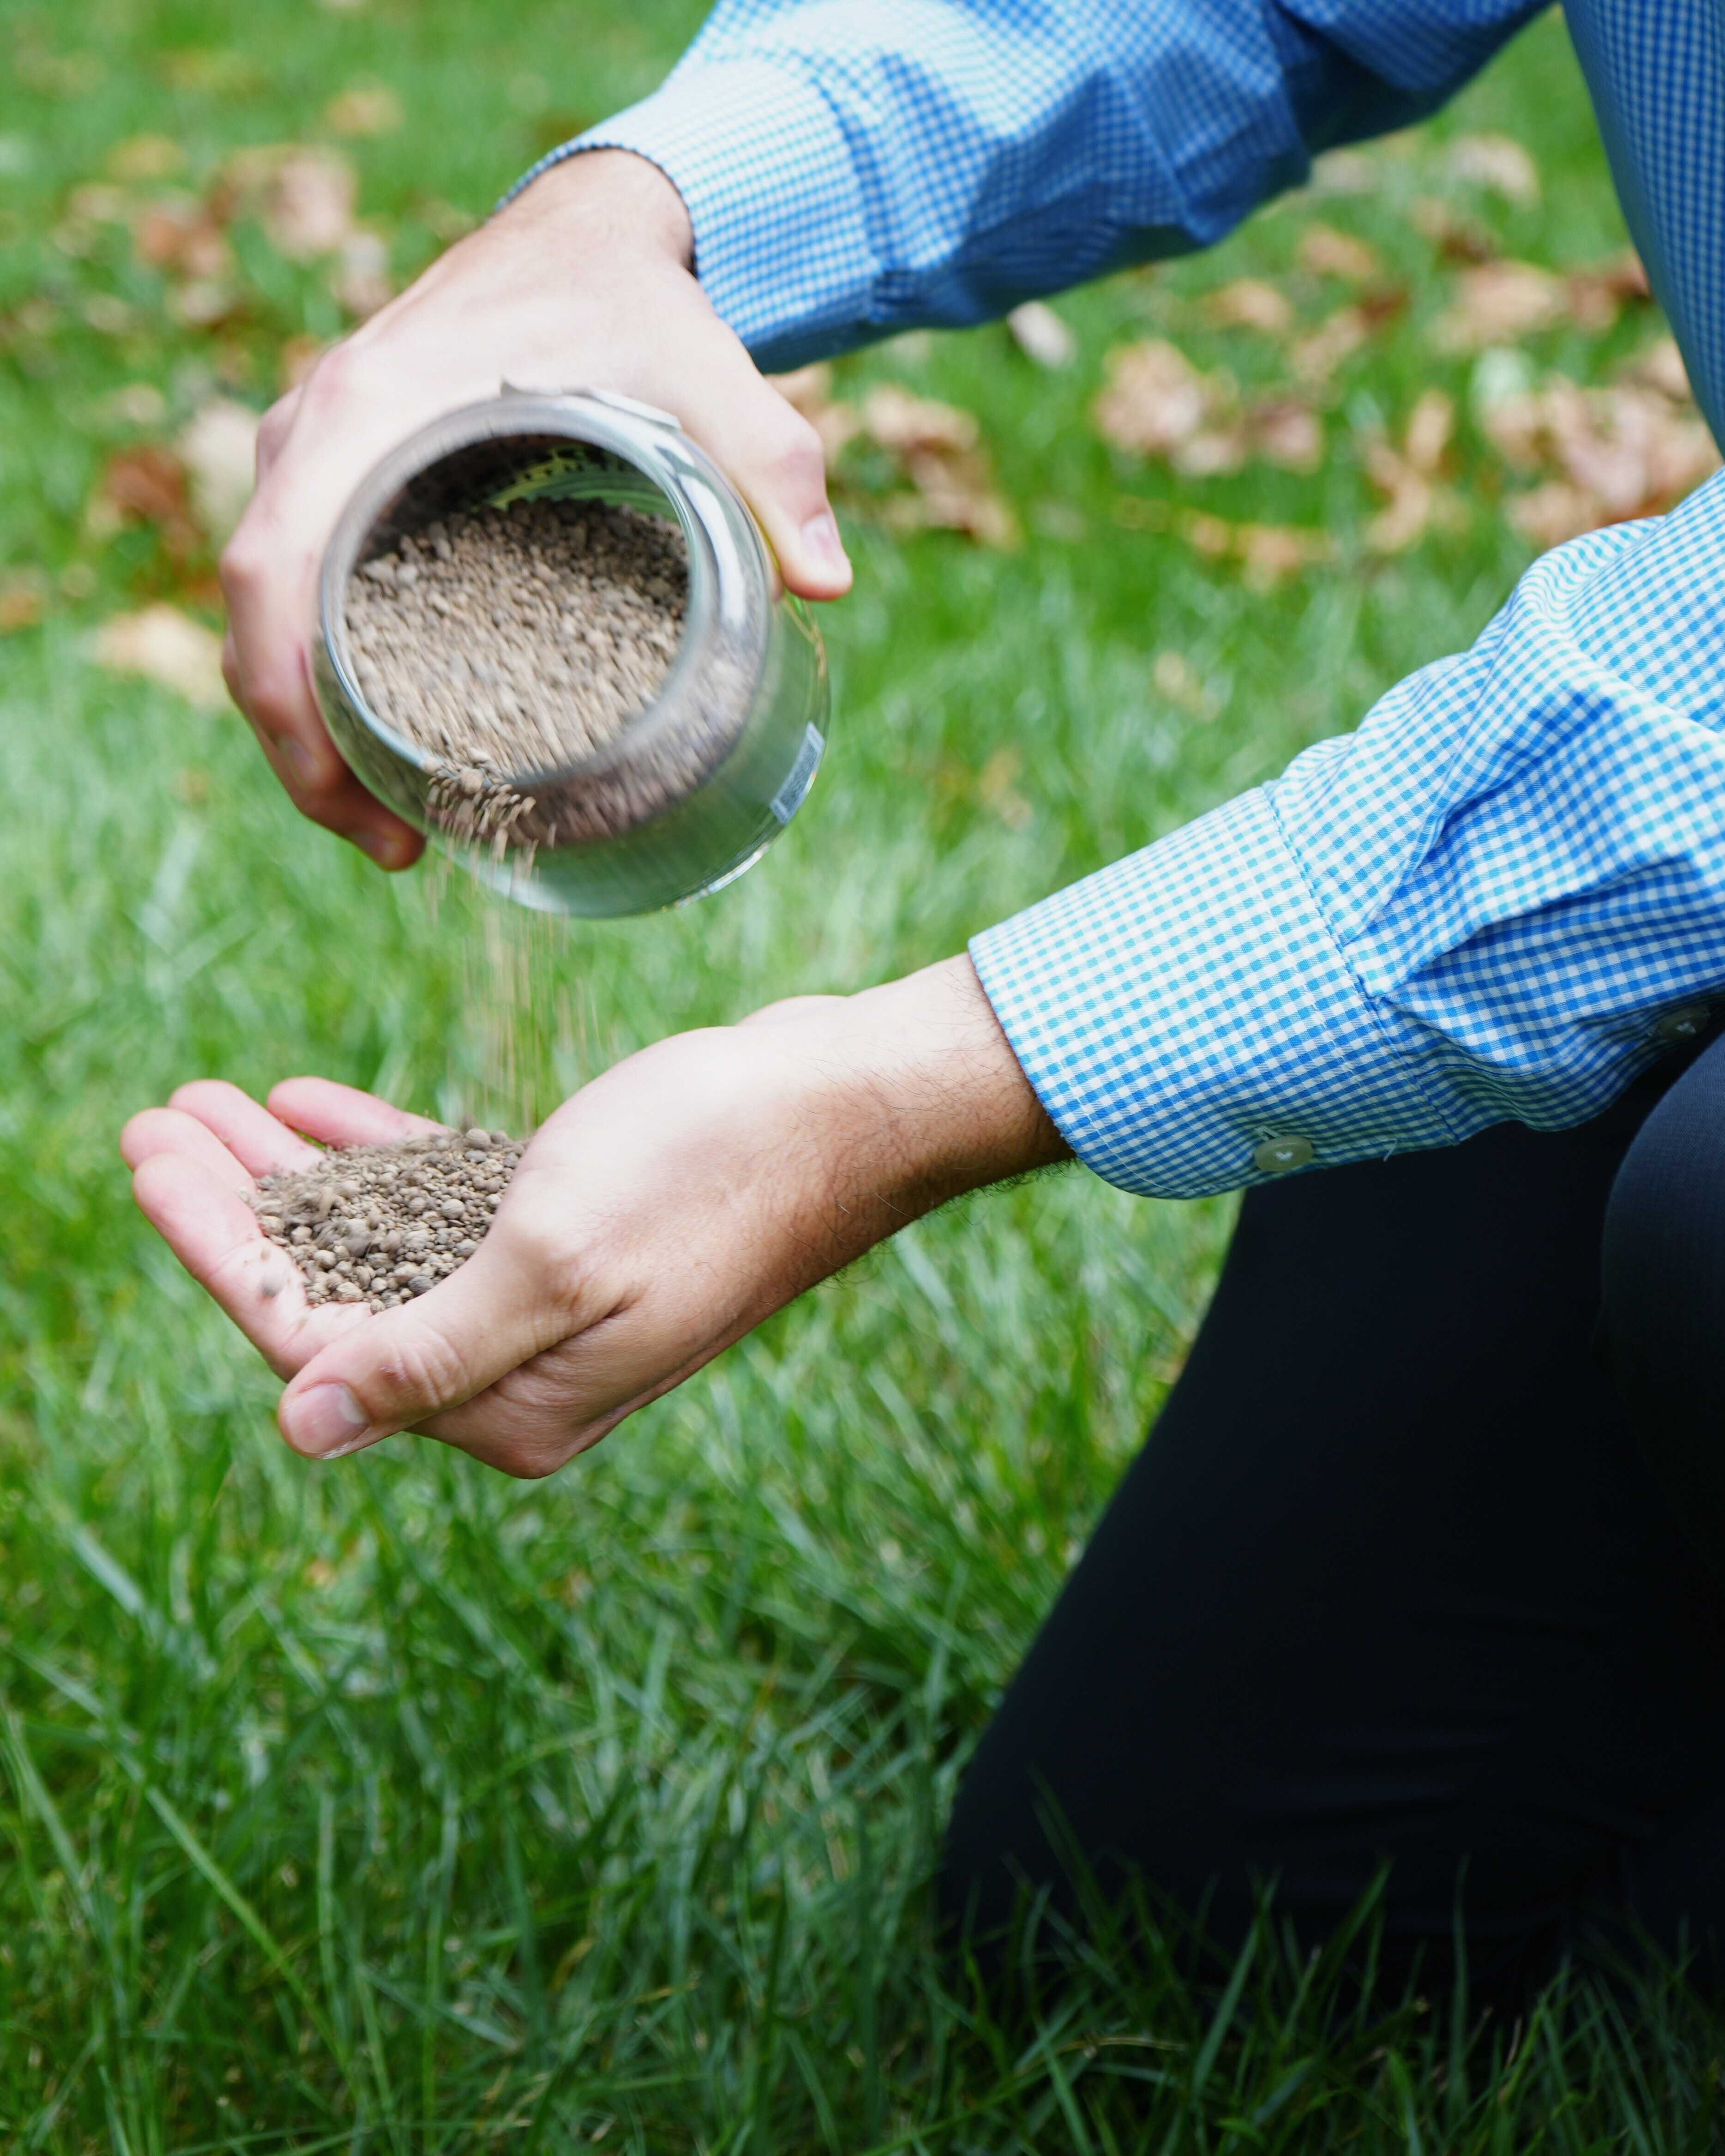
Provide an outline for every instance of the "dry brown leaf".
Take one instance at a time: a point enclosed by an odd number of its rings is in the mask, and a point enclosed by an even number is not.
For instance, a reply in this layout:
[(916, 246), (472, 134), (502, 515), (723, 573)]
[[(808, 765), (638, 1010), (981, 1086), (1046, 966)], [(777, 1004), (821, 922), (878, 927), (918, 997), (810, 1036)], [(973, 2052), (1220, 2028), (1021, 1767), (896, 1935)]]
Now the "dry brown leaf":
[(1633, 249), (1570, 273), (1565, 280), (1569, 314), (1581, 326), (1599, 334), (1613, 327), (1624, 305), (1646, 305), (1652, 297), (1644, 266)]
[(1112, 446), (1142, 455), (1171, 455), (1199, 434), (1223, 408), (1214, 384), (1200, 373), (1174, 346), (1161, 339), (1148, 339), (1111, 351), (1105, 357), (1106, 384), (1092, 403), (1092, 417), (1098, 431)]
[(1540, 200), (1541, 187), (1538, 168), (1527, 150), (1512, 137), (1495, 133), (1481, 133), (1461, 137), (1450, 146), (1444, 159), (1446, 172), (1454, 179), (1493, 191), (1517, 206), (1529, 206)]
[(221, 670), (221, 641), (213, 631), (172, 606), (159, 603), (135, 613), (114, 617), (101, 627), (94, 642), (94, 654), (98, 664), (111, 672), (147, 679), (172, 690), (193, 705), (205, 710), (219, 710), (228, 701)]
[(1542, 551), (1560, 545), (1599, 526), (1597, 503), (1586, 490), (1565, 480), (1552, 480), (1513, 498), (1508, 506), (1509, 521), (1525, 539)]
[(1248, 329), (1278, 337), (1291, 332), (1296, 322), (1295, 307), (1279, 287), (1267, 280), (1248, 277), (1234, 280), (1209, 294), (1203, 304), (1206, 318), (1218, 327)]
[(901, 531), (934, 528), (958, 531), (990, 547), (1008, 550), (1019, 544), (1021, 535), (1014, 512), (996, 488), (975, 417), (957, 408), (915, 395), (894, 383), (877, 383), (866, 393), (859, 414), (827, 401), (825, 378), (806, 369), (778, 384), (819, 427), (824, 418), (836, 433), (834, 414), (844, 409), (844, 439), (860, 430), (891, 456), (911, 490), (889, 500), (883, 512), (888, 522)]
[(973, 414), (935, 400), (921, 398), (894, 383), (876, 383), (866, 392), (861, 408), (864, 424), (870, 437), (881, 447), (897, 454), (929, 453), (957, 454), (976, 448), (981, 430)]
[(372, 137), (395, 131), (403, 125), (406, 116), (400, 99), (393, 90), (383, 85), (357, 85), (336, 95), (324, 109), (324, 123), (333, 133), (349, 137)]
[(222, 280), (232, 265), (231, 250), (219, 221), (208, 205), (193, 194), (177, 192), (157, 196), (136, 209), (131, 217), (134, 249), (141, 262), (175, 275), (197, 280)]
[(35, 570), (0, 575), (0, 635), (10, 634), (38, 624), (44, 615), (47, 595), (45, 579)]
[(1297, 253), (1301, 266), (1312, 274), (1332, 277), (1348, 283), (1363, 284), (1377, 278), (1381, 271), (1381, 262), (1377, 252), (1366, 243), (1322, 222), (1309, 224), (1301, 236)]
[(237, 526), (254, 490), (259, 414), (249, 407), (230, 398), (214, 398), (201, 407), (182, 432), (176, 446), (187, 477), (192, 507), (212, 545), (218, 550)]
[(1402, 552), (1419, 542), (1435, 518), (1451, 521), (1458, 512), (1453, 497), (1437, 485), (1437, 476), (1453, 433), (1455, 416), (1453, 401), (1444, 391), (1431, 388), (1421, 394), (1409, 416), (1399, 448), (1381, 434), (1366, 439), (1363, 456), (1368, 477), (1386, 497), (1385, 506), (1368, 524), (1364, 536), (1368, 551), (1381, 556)]
[(191, 510), (187, 474), (173, 452), (158, 444), (142, 444), (120, 449), (106, 459), (85, 520), (94, 537), (108, 537), (126, 523), (147, 523), (158, 528), (171, 555), (182, 559), (199, 552), (202, 539)]
[(1455, 413), (1454, 401), (1445, 392), (1435, 388), (1425, 390), (1417, 400), (1405, 429), (1404, 452), (1407, 461), (1414, 470), (1429, 477), (1438, 471), (1454, 433)]
[(187, 327), (204, 331), (212, 330), (244, 311), (244, 300), (238, 288), (223, 279), (191, 279), (174, 289), (168, 300), (169, 311), (174, 319)]
[(1071, 364), (1077, 353), (1077, 341), (1070, 326), (1054, 309), (1040, 300), (1030, 300), (1014, 308), (1005, 316), (1008, 330), (1019, 347), (1035, 365), (1050, 369), (1061, 369)]
[(1250, 449), (1269, 462), (1287, 470), (1308, 473), (1317, 470), (1322, 464), (1325, 444), (1323, 423), (1313, 406), (1296, 397), (1282, 397), (1255, 403), (1246, 416)]
[(1295, 376), (1303, 382), (1316, 386), (1327, 381), (1337, 367), (1367, 342), (1371, 332), (1371, 321), (1363, 307), (1350, 304), (1333, 311), (1314, 331), (1295, 342), (1289, 355)]
[(290, 152), (277, 167), (266, 189), (263, 215), (264, 228), (272, 244), (289, 260), (307, 261), (339, 249), (350, 235), (357, 201), (357, 180), (353, 167), (341, 153), (319, 148), (305, 148)]
[(395, 295), (391, 276), (388, 241), (381, 234), (368, 228), (357, 228), (344, 236), (329, 280), (332, 295), (350, 315), (362, 321), (381, 310)]
[(1414, 199), (1407, 211), (1410, 223), (1449, 261), (1476, 264), (1497, 259), (1502, 251), (1494, 236), (1481, 225), (1457, 213), (1450, 205), (1436, 197), (1423, 196)]
[(357, 199), (357, 177), (344, 153), (326, 146), (275, 143), (237, 151), (224, 162), (212, 198), (213, 213), (223, 223), (246, 211), (258, 213), (271, 245), (289, 260), (308, 261), (336, 252), (353, 227)]
[(1329, 533), (1308, 527), (1233, 522), (1209, 513), (1178, 509), (1140, 497), (1123, 496), (1115, 502), (1115, 521), (1127, 528), (1168, 530), (1207, 558), (1238, 565), (1250, 585), (1266, 589), (1301, 571), (1333, 561), (1337, 551)]
[(1717, 447), (1691, 402), (1668, 391), (1677, 381), (1667, 362), (1654, 362), (1661, 386), (1650, 385), (1645, 354), (1618, 383), (1587, 389), (1562, 376), (1553, 376), (1539, 388), (1515, 388), (1483, 400), (1478, 414), (1481, 429), (1512, 468), (1532, 471), (1544, 468), (1550, 475), (1544, 483), (1513, 499), (1507, 512), (1518, 530), (1538, 546), (1551, 546), (1599, 526), (1668, 509), (1719, 467)]
[(1553, 326), (1568, 311), (1568, 299), (1563, 279), (1533, 264), (1500, 259), (1463, 270), (1457, 280), (1455, 300), (1434, 324), (1433, 338), (1440, 349), (1455, 352), (1478, 351), (1491, 345), (1507, 344)]
[(1666, 336), (1636, 356), (1625, 370), (1625, 378), (1661, 393), (1674, 403), (1687, 405), (1692, 402), (1692, 390), (1681, 352), (1674, 338)]

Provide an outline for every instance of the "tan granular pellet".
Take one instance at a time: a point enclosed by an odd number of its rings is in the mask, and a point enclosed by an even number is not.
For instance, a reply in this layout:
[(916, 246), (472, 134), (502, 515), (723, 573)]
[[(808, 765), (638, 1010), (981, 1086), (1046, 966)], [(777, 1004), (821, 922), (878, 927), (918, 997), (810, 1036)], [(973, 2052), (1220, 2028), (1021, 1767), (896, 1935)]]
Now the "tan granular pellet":
[(331, 1150), (310, 1168), (261, 1177), (251, 1201), (266, 1238), (286, 1252), (303, 1275), (308, 1301), (365, 1304), (377, 1312), (424, 1292), (474, 1255), (525, 1147), (506, 1134), (475, 1128), (412, 1139), (397, 1144)]
[(678, 647), (687, 602), (686, 550), (676, 526), (622, 505), (542, 499), (448, 515), (362, 565), (348, 583), (343, 609), (359, 685), (371, 709), (403, 736), (444, 760), (455, 785), (476, 796), (507, 779), (578, 762), (614, 739), (660, 689)]

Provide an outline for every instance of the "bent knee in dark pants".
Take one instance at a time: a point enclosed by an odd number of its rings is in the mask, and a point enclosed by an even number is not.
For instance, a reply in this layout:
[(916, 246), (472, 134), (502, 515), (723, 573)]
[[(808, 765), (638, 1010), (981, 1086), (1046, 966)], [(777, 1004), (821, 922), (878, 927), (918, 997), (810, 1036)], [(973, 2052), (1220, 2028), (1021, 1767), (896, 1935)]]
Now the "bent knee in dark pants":
[[(1547, 1135), (1504, 1125), (1455, 1148), (1292, 1178), (1250, 1193), (1217, 1294), (1183, 1374), (979, 1745), (954, 1809), (942, 1890), (948, 1916), (998, 1926), (1024, 1887), (1073, 1907), (1065, 1835), (1105, 1891), (1131, 1876), (1195, 1912), (1220, 1946), (1243, 1933), (1264, 1881), (1305, 1936), (1339, 1922), (1387, 1863), (1386, 1969), (1443, 1981), (1459, 1912), (1479, 1989), (1512, 1993), (1548, 1970), (1599, 1912), (1638, 1915), (1673, 1946), (1681, 1915), (1697, 1936), (1725, 1913), (1725, 1884), (1700, 1876), (1709, 1820), (1725, 1821), (1725, 1597), (1682, 1533), (1599, 1363), (1600, 1255), (1608, 1201), (1668, 1070), (1582, 1129)], [(1714, 1233), (1725, 1285), (1725, 1063), (1721, 1064)]]

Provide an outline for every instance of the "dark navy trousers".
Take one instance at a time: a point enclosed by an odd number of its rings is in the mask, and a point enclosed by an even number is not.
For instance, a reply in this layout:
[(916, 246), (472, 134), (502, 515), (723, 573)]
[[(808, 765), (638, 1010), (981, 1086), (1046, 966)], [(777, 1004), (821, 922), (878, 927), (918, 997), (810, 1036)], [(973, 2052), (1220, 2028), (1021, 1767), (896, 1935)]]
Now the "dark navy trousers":
[(1072, 1907), (1071, 1850), (1106, 1895), (1129, 1876), (1194, 1913), (1224, 1949), (1242, 1936), (1264, 1883), (1301, 1935), (1321, 1938), (1388, 1865), (1384, 1969), (1447, 1984), (1458, 1913), (1476, 1995), (1514, 1995), (1592, 1940), (1649, 1937), (1717, 1979), (1725, 1943), (1725, 1037), (1671, 1056), (1596, 1122), (1559, 1134), (1502, 1125), (1454, 1148), (1299, 1176), (1249, 1193), (1214, 1301), (1182, 1376), (1006, 1696), (962, 1782), (940, 1882), (947, 1915), (998, 1929), (1027, 1888)]

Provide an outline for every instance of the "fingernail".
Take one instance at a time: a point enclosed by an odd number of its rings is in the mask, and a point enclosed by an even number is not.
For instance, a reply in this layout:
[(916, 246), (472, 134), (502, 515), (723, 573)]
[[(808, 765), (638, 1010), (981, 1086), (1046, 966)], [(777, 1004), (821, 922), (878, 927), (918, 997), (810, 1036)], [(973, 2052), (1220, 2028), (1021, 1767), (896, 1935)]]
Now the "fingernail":
[(799, 536), (814, 567), (835, 577), (841, 577), (848, 571), (849, 563), (835, 520), (830, 511), (823, 511), (803, 524)]
[(313, 784), (316, 776), (315, 761), (305, 746), (294, 737), (284, 734), (272, 737), (272, 744), (278, 755), (286, 764), (300, 783), (309, 787)]
[(396, 865), (396, 843), (393, 839), (376, 833), (361, 832), (354, 834), (354, 842), (378, 865), (386, 869), (393, 869)]
[(285, 1404), (282, 1414), (282, 1428), (290, 1443), (302, 1454), (327, 1459), (357, 1448), (369, 1419), (351, 1389), (341, 1383), (320, 1383)]

